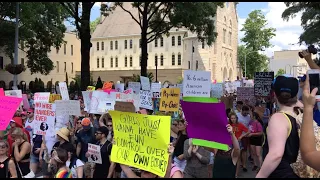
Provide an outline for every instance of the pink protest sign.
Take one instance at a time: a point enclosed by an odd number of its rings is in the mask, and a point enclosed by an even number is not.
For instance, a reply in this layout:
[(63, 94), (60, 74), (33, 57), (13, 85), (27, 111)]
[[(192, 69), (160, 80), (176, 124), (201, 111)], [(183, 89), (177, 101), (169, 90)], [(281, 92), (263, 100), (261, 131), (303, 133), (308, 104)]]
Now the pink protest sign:
[(5, 94), (3, 88), (0, 88), (0, 96), (5, 96)]
[(23, 100), (23, 109), (27, 110), (31, 108), (30, 107), (28, 99), (27, 94), (23, 94), (22, 96)]
[(0, 96), (0, 130), (5, 130), (7, 127), (14, 114), (19, 106), (22, 100), (22, 98), (11, 97), (5, 96)]

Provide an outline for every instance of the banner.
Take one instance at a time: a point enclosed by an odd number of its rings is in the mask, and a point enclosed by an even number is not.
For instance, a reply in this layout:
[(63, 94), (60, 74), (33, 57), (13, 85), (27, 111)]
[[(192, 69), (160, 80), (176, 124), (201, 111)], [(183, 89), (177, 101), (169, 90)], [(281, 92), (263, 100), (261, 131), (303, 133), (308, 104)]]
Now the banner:
[(182, 101), (181, 104), (185, 117), (188, 122), (187, 130), (189, 138), (194, 138), (199, 139), (216, 142), (224, 144), (230, 144), (232, 143), (230, 134), (227, 131), (226, 126), (228, 123), (228, 119), (225, 110), (225, 105), (222, 103), (210, 103), (188, 102)]
[(90, 162), (98, 164), (102, 164), (101, 152), (100, 151), (101, 147), (99, 145), (95, 145), (90, 143), (88, 143), (88, 152), (90, 155), (88, 158), (88, 162)]
[(68, 89), (66, 82), (59, 82), (59, 86), (60, 92), (62, 99), (63, 100), (69, 100), (69, 96)]
[(198, 71), (186, 70), (184, 71), (183, 90), (183, 96), (186, 97), (210, 97), (211, 83), (211, 73), (207, 71)]
[(180, 98), (180, 89), (178, 88), (165, 88), (161, 89), (160, 109), (160, 111), (165, 111), (174, 112), (179, 110)]
[(20, 104), (22, 100), (22, 98), (11, 97), (5, 96), (0, 96), (0, 129), (1, 131), (6, 130), (7, 127), (9, 123), (16, 111)]
[(34, 123), (35, 123), (33, 129), (34, 127), (34, 134), (41, 135), (46, 135), (46, 133), (53, 134), (55, 133), (54, 129), (55, 121), (55, 104), (37, 102), (36, 104), (35, 102)]
[(50, 96), (50, 92), (42, 92), (40, 93), (35, 93), (34, 96), (34, 100), (35, 104), (37, 102), (49, 103)]
[(56, 116), (71, 115), (79, 116), (81, 115), (80, 108), (80, 101), (76, 100), (57, 100), (55, 101), (56, 109)]
[(111, 156), (111, 161), (133, 167), (156, 174), (161, 177), (165, 176), (168, 164), (168, 147), (170, 139), (170, 116), (156, 116), (133, 113), (114, 111), (109, 111), (112, 118), (115, 141), (116, 142), (113, 146)]
[(151, 110), (153, 110), (152, 99), (152, 95), (150, 91), (146, 91), (142, 90), (140, 92), (140, 107), (143, 108)]

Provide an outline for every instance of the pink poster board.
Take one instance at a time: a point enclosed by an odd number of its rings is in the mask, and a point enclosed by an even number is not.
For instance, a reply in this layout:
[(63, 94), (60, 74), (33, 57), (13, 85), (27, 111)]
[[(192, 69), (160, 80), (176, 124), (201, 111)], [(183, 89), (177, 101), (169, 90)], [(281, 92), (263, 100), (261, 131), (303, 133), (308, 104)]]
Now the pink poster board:
[(23, 109), (27, 110), (31, 108), (30, 107), (28, 99), (27, 94), (23, 94), (22, 96), (23, 100)]
[(7, 96), (0, 96), (0, 130), (5, 130), (7, 127), (10, 121), (13, 117), (14, 114), (18, 108), (22, 100), (22, 98), (11, 97)]

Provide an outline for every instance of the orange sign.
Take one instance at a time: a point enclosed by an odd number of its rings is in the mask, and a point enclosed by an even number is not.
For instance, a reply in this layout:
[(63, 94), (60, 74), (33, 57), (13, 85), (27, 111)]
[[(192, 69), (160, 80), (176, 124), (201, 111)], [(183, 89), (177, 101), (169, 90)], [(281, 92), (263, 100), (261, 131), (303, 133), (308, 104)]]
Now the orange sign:
[(105, 90), (111, 90), (113, 85), (113, 83), (111, 82), (105, 82), (102, 89)]

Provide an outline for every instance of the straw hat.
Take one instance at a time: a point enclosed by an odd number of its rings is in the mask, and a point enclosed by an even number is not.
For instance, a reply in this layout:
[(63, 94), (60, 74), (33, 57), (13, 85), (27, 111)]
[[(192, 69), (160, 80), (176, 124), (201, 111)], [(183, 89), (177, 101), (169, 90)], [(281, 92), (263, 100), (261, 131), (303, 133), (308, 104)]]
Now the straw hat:
[(70, 135), (70, 131), (65, 127), (64, 127), (60, 129), (59, 129), (56, 134), (58, 135), (65, 140), (69, 142), (69, 140), (68, 136)]

